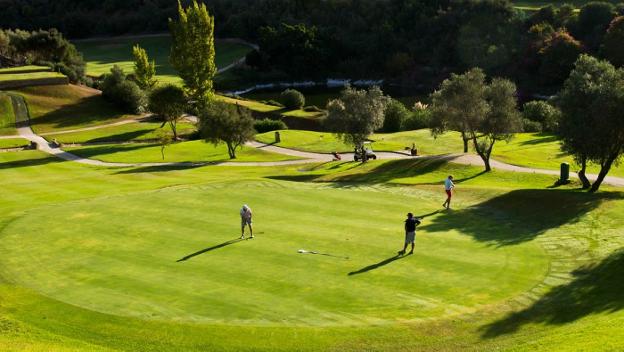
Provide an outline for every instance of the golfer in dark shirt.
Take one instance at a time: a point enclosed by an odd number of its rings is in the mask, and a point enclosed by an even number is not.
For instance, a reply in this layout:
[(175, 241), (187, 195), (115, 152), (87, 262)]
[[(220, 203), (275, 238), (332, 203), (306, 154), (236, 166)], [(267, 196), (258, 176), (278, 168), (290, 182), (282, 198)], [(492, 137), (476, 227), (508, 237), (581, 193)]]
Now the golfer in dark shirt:
[(408, 213), (405, 222), (405, 241), (404, 248), (397, 254), (401, 255), (405, 254), (408, 244), (411, 244), (411, 251), (407, 254), (413, 254), (414, 249), (415, 235), (416, 226), (420, 224), (419, 219), (415, 218), (412, 213)]

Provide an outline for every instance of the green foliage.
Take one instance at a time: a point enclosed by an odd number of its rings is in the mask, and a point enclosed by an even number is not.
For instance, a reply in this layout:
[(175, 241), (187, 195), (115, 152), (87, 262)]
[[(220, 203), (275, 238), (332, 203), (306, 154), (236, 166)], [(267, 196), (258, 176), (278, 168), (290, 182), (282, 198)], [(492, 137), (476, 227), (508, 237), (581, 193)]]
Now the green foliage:
[(540, 74), (542, 79), (545, 83), (558, 84), (562, 82), (566, 79), (573, 67), (576, 60), (583, 51), (581, 43), (573, 38), (570, 34), (560, 29), (544, 42), (544, 47), (540, 50), (541, 58)]
[(207, 141), (216, 145), (221, 142), (225, 142), (227, 146), (229, 155), (231, 159), (236, 159), (236, 149), (243, 146), (247, 141), (252, 140), (255, 134), (254, 125), (254, 121), (249, 110), (241, 106), (215, 101), (203, 109), (200, 114), (200, 129), (202, 137)]
[(214, 42), (214, 17), (210, 16), (205, 4), (199, 4), (194, 0), (192, 5), (185, 9), (179, 2), (177, 20), (169, 19), (169, 25), (172, 38), (172, 44), (170, 58), (171, 65), (176, 69), (183, 81), (190, 98), (200, 105), (207, 103), (213, 97), (213, 78), (216, 73)]
[(578, 22), (575, 34), (578, 38), (582, 39), (583, 43), (593, 51), (596, 51), (599, 47), (606, 29), (616, 15), (615, 8), (611, 3), (598, 1), (592, 1), (583, 6), (580, 11), (578, 18)]
[(561, 112), (557, 108), (545, 101), (532, 101), (524, 104), (522, 114), (524, 119), (539, 123), (539, 129), (536, 130), (533, 126), (529, 124), (530, 128), (523, 131), (528, 132), (535, 132), (539, 131), (556, 132), (559, 121)]
[(402, 75), (414, 66), (414, 61), (408, 53), (402, 52), (398, 52), (389, 57), (385, 64), (385, 70), (387, 74), (391, 77), (396, 77)]
[(286, 89), (281, 93), (280, 97), (283, 104), (286, 108), (292, 110), (297, 109), (301, 109), (305, 104), (305, 98), (303, 94), (297, 90), (293, 89)]
[(491, 170), (489, 161), (495, 142), (502, 140), (509, 141), (515, 132), (521, 131), (522, 123), (516, 104), (516, 87), (511, 81), (495, 77), (489, 85), (485, 81), (485, 75), (481, 69), (473, 69), (462, 75), (453, 75), (442, 83), (439, 90), (432, 94), (432, 133), (437, 136), (448, 130), (457, 130), (463, 134), (465, 152), (467, 140), (472, 140), (474, 149), (484, 161), (486, 172)]
[(261, 120), (256, 120), (253, 125), (255, 130), (259, 133), (263, 133), (278, 130), (283, 130), (288, 129), (287, 125), (283, 121), (266, 118)]
[(410, 113), (403, 103), (399, 101), (391, 98), (388, 104), (384, 113), (384, 121), (382, 126), (381, 131), (386, 132), (396, 132), (401, 131), (404, 124), (406, 120), (410, 117)]
[[(597, 179), (592, 185), (590, 191), (594, 192), (598, 190), (601, 183), (608, 173), (611, 167), (621, 156), (624, 151), (624, 121), (621, 114), (624, 109), (624, 69), (616, 70), (608, 61), (602, 61), (587, 55), (583, 55), (579, 59), (559, 95), (559, 102), (563, 116), (560, 123), (560, 133), (563, 140), (563, 148), (575, 157), (582, 168), (581, 172), (584, 174), (586, 163), (592, 161), (602, 166)], [(587, 180), (583, 180), (586, 188), (589, 184)]]
[(166, 159), (165, 158), (165, 148), (171, 144), (175, 138), (174, 136), (173, 136), (169, 133), (161, 129), (159, 129), (157, 133), (157, 138), (159, 145), (160, 143), (162, 160)]
[(402, 130), (414, 130), (423, 129), (431, 127), (432, 111), (428, 107), (421, 104), (417, 103), (411, 112), (408, 116), (407, 119), (403, 121)]
[(542, 132), (543, 128), (542, 123), (528, 119), (529, 118), (523, 118), (522, 121), (522, 128), (524, 132)]
[(128, 112), (136, 114), (144, 112), (148, 101), (147, 97), (135, 82), (127, 79), (127, 77), (121, 68), (115, 66), (111, 69), (111, 73), (104, 75), (100, 88), (102, 91), (102, 96)]
[(132, 52), (134, 59), (134, 77), (138, 85), (144, 90), (148, 90), (153, 88), (156, 83), (156, 79), (154, 77), (156, 73), (155, 65), (156, 65), (153, 59), (150, 63), (146, 50), (142, 48), (138, 45), (133, 46)]
[(176, 126), (179, 119), (184, 113), (187, 106), (187, 99), (183, 90), (183, 89), (175, 85), (169, 84), (157, 87), (149, 94), (149, 110), (154, 113), (162, 117), (165, 122), (169, 123), (172, 131), (174, 140), (178, 140), (177, 130)]
[(372, 87), (367, 90), (359, 90), (348, 86), (340, 93), (340, 98), (329, 101), (327, 105), (328, 115), (325, 121), (326, 127), (333, 132), (346, 143), (358, 147), (362, 145), (374, 131), (382, 127), (384, 120), (384, 113), (389, 102), (389, 98), (385, 96), (379, 87)]
[(619, 16), (612, 21), (606, 34), (601, 49), (601, 55), (612, 63), (615, 67), (620, 67), (624, 66), (624, 16)]

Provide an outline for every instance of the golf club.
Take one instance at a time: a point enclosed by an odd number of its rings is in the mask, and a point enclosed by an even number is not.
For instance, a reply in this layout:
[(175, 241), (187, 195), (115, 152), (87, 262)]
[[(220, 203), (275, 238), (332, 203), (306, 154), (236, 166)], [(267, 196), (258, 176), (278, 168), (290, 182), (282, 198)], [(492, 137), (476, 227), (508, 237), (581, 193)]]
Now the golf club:
[(314, 251), (308, 251), (303, 249), (299, 249), (298, 252), (298, 253), (305, 254), (314, 254), (327, 256), (344, 259), (348, 260), (349, 258), (348, 256), (342, 257), (344, 256), (338, 256), (330, 254), (325, 253), (321, 253)]

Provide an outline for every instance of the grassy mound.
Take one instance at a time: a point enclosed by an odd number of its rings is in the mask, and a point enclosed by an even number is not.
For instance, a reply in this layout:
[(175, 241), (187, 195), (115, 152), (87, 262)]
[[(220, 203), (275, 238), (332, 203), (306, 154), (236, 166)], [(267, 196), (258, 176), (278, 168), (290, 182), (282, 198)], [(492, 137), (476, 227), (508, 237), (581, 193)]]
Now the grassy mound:
[[(83, 131), (64, 133), (43, 134), (44, 137), (50, 140), (54, 138), (61, 143), (95, 143), (118, 142), (143, 141), (154, 140), (158, 138), (162, 122), (151, 122), (144, 121), (140, 122), (135, 122)], [(177, 125), (178, 136), (183, 136), (193, 133), (196, 129), (195, 125), (187, 122), (180, 122)], [(168, 133), (171, 131), (169, 126), (165, 125), (161, 129)]]
[(24, 147), (28, 145), (29, 145), (29, 141), (25, 139), (21, 138), (10, 138), (8, 139), (0, 139), (0, 149), (5, 148), (13, 148)]

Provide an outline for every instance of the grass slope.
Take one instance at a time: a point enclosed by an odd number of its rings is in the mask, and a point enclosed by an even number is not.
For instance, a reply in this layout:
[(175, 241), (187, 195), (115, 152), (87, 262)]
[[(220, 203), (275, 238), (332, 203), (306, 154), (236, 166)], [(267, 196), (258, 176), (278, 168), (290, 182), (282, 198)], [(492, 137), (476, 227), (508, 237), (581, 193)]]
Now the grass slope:
[(25, 65), (27, 66), (22, 66), (6, 68), (1, 68), (0, 71), (0, 75), (3, 74), (27, 73), (36, 72), (44, 72), (51, 71), (51, 68), (47, 66), (29, 65)]
[[(333, 163), (305, 167), (229, 168), (221, 167), (104, 169), (60, 161), (34, 151), (0, 154), (0, 177), (4, 180), (0, 210), (0, 349), (8, 351), (153, 351), (257, 350), (268, 351), (333, 351), (496, 350), (533, 351), (621, 350), (624, 346), (622, 284), (624, 195), (608, 189), (594, 196), (565, 187), (554, 190), (542, 188), (553, 178), (528, 174), (516, 179), (508, 173), (480, 174), (478, 169), (446, 164), (409, 166), (401, 162)], [(442, 176), (449, 172), (466, 175), (458, 185), (456, 211), (428, 216), (419, 230), (417, 255), (388, 262), (401, 240), (402, 215), (407, 209), (427, 213), (440, 208)], [(237, 209), (243, 201), (254, 206), (257, 240), (222, 245), (238, 232)], [(302, 246), (349, 254), (350, 260), (293, 253)], [(320, 178), (341, 183), (299, 183), (285, 181)], [(402, 180), (415, 186), (379, 185), (385, 172), (385, 181)], [(368, 324), (370, 318), (387, 320), (385, 324)], [(410, 321), (423, 315), (429, 319)]]
[[(180, 142), (172, 144), (166, 147), (164, 153), (164, 160), (161, 153), (161, 146), (158, 144), (139, 144), (105, 145), (63, 148), (66, 150), (83, 157), (112, 162), (136, 163), (145, 162), (217, 162), (230, 161), (225, 144), (214, 145), (203, 141), (191, 141), (187, 142)], [(244, 147), (241, 149), (237, 150), (237, 157), (234, 161), (274, 161), (295, 160), (299, 158), (269, 152), (253, 148)]]
[(0, 148), (14, 148), (23, 147), (29, 145), (29, 141), (25, 139), (21, 138), (11, 138), (9, 139), (0, 139)]
[(121, 113), (119, 109), (102, 98), (99, 91), (84, 87), (72, 85), (63, 85), (61, 86), (44, 86), (23, 88), (15, 92), (24, 96), (27, 102), (31, 117), (31, 126), (36, 133), (43, 133), (81, 128), (114, 122), (126, 119), (133, 119), (139, 117), (135, 115), (128, 115)]
[[(43, 136), (49, 140), (54, 138), (61, 143), (93, 143), (116, 142), (144, 141), (157, 139), (161, 129), (162, 122), (133, 122), (125, 124), (99, 128), (97, 129), (84, 131), (46, 135)], [(179, 136), (187, 135), (194, 132), (197, 128), (192, 123), (180, 122), (177, 125), (177, 131)], [(168, 133), (172, 133), (169, 125), (165, 125), (162, 129)]]
[[(105, 73), (109, 73), (111, 68), (116, 64), (123, 68), (126, 73), (132, 73), (133, 67), (132, 46), (138, 44), (146, 50), (150, 59), (155, 60), (158, 81), (176, 83), (181, 81), (176, 72), (169, 63), (171, 40), (169, 35), (152, 35), (143, 37), (115, 38), (96, 40), (76, 41), (76, 47), (82, 52), (87, 63), (87, 75), (98, 76)], [(243, 57), (251, 50), (248, 46), (241, 44), (216, 41), (215, 46), (216, 57), (215, 62), (218, 68), (224, 67)]]
[(8, 95), (0, 93), (0, 135), (14, 135), (18, 133), (15, 127), (15, 118), (11, 99)]

